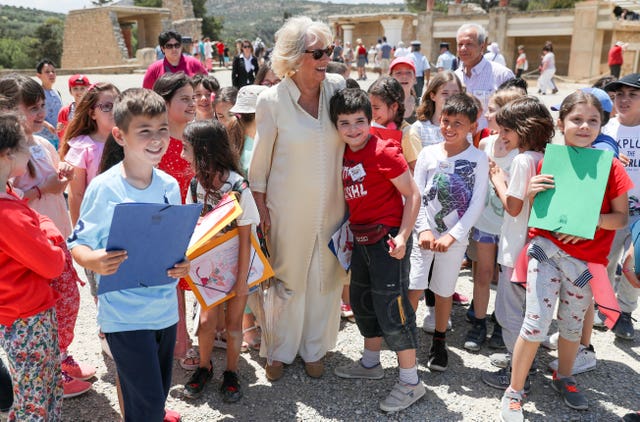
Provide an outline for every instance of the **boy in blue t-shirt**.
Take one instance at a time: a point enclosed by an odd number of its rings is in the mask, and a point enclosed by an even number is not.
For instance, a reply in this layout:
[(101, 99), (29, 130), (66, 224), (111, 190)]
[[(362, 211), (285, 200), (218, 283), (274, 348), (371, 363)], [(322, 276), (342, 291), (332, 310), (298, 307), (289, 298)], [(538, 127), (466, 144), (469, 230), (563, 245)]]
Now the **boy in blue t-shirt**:
[(62, 99), (60, 93), (56, 90), (52, 88), (56, 80), (56, 73), (55, 66), (51, 60), (47, 59), (43, 59), (36, 65), (36, 75), (41, 82), (45, 93), (45, 101), (46, 115), (43, 129), (35, 134), (47, 139), (58, 151), (59, 145), (59, 141), (56, 130), (59, 111), (62, 107)]
[[(101, 275), (114, 274), (127, 256), (127, 251), (105, 251), (115, 205), (126, 202), (181, 204), (180, 192), (176, 179), (155, 168), (169, 146), (169, 129), (165, 101), (153, 91), (138, 88), (124, 91), (114, 105), (115, 126), (112, 132), (116, 143), (124, 149), (124, 159), (94, 179), (87, 189), (81, 206), (79, 219), (68, 246), (78, 264)], [(105, 335), (115, 361), (122, 391), (125, 421), (159, 421), (167, 418), (164, 407), (171, 383), (172, 362), (178, 318), (176, 283), (107, 292), (98, 296), (98, 323)], [(166, 272), (168, 276), (176, 279), (187, 275), (190, 263), (185, 259)]]

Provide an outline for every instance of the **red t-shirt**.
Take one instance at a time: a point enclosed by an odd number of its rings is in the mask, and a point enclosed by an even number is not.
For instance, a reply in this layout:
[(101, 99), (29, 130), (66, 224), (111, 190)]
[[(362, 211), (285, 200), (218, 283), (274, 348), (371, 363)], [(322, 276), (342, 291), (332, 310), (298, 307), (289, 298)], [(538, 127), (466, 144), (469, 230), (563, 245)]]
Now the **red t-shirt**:
[(349, 221), (353, 224), (383, 224), (393, 227), (399, 227), (402, 221), (403, 207), (403, 201), (400, 193), (390, 180), (403, 174), (409, 168), (397, 143), (392, 140), (382, 140), (372, 135), (363, 149), (354, 152), (347, 146), (344, 153), (342, 175), (345, 197), (350, 213)]
[(0, 325), (11, 326), (16, 319), (30, 317), (54, 306), (58, 296), (49, 284), (52, 279), (57, 277), (62, 273), (65, 262), (64, 250), (54, 245), (64, 241), (59, 231), (50, 219), (37, 213), (11, 191), (0, 193), (0, 220), (2, 224), (0, 231)]
[(182, 141), (170, 137), (169, 147), (159, 163), (158, 168), (164, 171), (175, 178), (178, 182), (180, 189), (182, 202), (184, 203), (189, 187), (190, 182), (194, 175), (188, 162), (181, 157), (182, 148)]
[(623, 54), (622, 47), (620, 46), (614, 45), (610, 50), (608, 54), (608, 65), (619, 65), (623, 64)]
[(367, 55), (367, 50), (363, 45), (359, 45), (357, 49), (357, 54), (360, 55)]
[(218, 54), (218, 55), (222, 56), (223, 55), (225, 46), (224, 43), (220, 42), (216, 45), (217, 50)]
[[(535, 228), (529, 228), (529, 237), (540, 236), (547, 238), (554, 242), (557, 246), (571, 256), (584, 261), (606, 265), (608, 264), (608, 256), (612, 243), (615, 234), (614, 230), (597, 229), (593, 240), (588, 240), (580, 241), (574, 244), (565, 244), (557, 240), (552, 233), (546, 230)], [(611, 201), (630, 190), (634, 185), (619, 160), (614, 158), (608, 180), (604, 196), (600, 213), (605, 215), (611, 211)], [(539, 175), (542, 164), (542, 160), (538, 167), (538, 173)]]

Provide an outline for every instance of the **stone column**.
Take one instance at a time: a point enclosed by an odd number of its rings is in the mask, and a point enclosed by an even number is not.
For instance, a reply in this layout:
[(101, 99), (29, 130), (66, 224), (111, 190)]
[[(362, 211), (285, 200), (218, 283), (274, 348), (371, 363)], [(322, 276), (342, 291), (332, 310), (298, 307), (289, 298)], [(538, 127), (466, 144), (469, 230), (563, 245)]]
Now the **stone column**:
[(575, 3), (573, 34), (571, 44), (568, 73), (570, 78), (577, 79), (589, 78), (598, 75), (600, 70), (600, 55), (593, 53), (602, 51), (602, 47), (604, 32), (596, 29), (598, 17), (598, 1), (584, 1)]
[(403, 23), (404, 23), (403, 19), (382, 19), (380, 22), (383, 28), (384, 33), (383, 35), (387, 37), (387, 41), (391, 46), (397, 45), (398, 42), (402, 40), (402, 33)]
[(434, 63), (434, 59), (438, 56), (433, 53), (438, 51), (438, 49), (434, 39), (431, 35), (433, 32), (435, 17), (435, 12), (418, 13), (416, 32), (416, 39), (421, 42), (421, 53), (428, 59), (430, 63)]
[(352, 24), (344, 24), (342, 25), (343, 35), (343, 45), (347, 43), (345, 42), (351, 42), (349, 43), (353, 44), (353, 30), (356, 26)]
[(128, 58), (133, 58), (132, 43), (132, 24), (127, 22), (125, 23), (120, 23), (120, 27), (123, 39), (127, 50)]
[(513, 43), (510, 44), (507, 36), (508, 18), (509, 9), (505, 7), (495, 7), (490, 10), (489, 15), (489, 28), (486, 28), (489, 33), (489, 42), (495, 42), (499, 45), (501, 52), (505, 58), (508, 67), (513, 67), (514, 49)]

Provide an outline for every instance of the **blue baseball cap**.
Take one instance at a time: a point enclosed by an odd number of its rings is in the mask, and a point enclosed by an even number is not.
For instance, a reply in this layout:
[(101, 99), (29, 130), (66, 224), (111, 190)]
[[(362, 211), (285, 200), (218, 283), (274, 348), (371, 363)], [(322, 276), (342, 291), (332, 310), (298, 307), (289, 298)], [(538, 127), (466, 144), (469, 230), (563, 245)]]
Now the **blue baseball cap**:
[[(610, 98), (608, 94), (602, 89), (596, 88), (586, 87), (588, 88), (581, 88), (580, 90), (586, 93), (589, 93), (593, 95), (600, 101), (603, 111), (611, 113), (613, 107), (613, 103)], [(561, 107), (561, 104), (551, 106), (551, 110), (555, 111), (559, 111)]]

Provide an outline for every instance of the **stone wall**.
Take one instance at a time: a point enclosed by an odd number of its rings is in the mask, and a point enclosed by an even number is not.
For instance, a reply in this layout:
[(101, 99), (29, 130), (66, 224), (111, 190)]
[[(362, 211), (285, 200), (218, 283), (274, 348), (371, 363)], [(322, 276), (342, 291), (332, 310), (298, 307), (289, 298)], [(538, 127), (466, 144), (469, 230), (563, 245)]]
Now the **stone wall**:
[(89, 8), (70, 11), (66, 18), (63, 42), (63, 51), (61, 63), (62, 68), (74, 68), (108, 66), (112, 66), (126, 63), (128, 55), (116, 14), (107, 8)]

